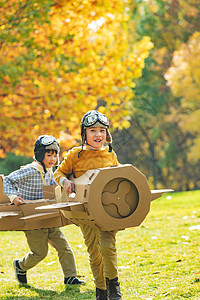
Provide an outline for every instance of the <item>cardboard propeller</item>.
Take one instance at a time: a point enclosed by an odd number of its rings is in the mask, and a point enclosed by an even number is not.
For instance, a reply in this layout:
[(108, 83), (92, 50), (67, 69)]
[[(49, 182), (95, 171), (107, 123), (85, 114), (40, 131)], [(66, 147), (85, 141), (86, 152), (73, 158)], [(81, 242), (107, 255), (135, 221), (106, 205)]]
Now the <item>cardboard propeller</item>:
[(54, 209), (50, 211), (45, 208), (39, 211), (35, 210), (35, 208), (49, 204), (56, 204), (55, 193), (55, 186), (51, 185), (52, 186), (44, 186), (43, 190), (44, 198), (46, 199), (40, 199), (36, 200), (28, 201), (23, 205), (16, 206), (11, 204), (7, 196), (3, 192), (3, 175), (0, 175), (0, 231), (13, 230), (27, 230), (45, 228), (60, 227), (66, 225), (70, 223), (63, 215), (60, 210)]
[[(52, 208), (49, 206), (49, 210), (55, 209), (57, 207), (70, 222), (77, 224), (86, 224), (95, 228), (106, 231), (124, 229), (130, 227), (135, 227), (141, 224), (149, 212), (151, 201), (161, 196), (165, 192), (170, 192), (174, 190), (170, 189), (154, 190), (151, 191), (145, 176), (136, 168), (129, 164), (92, 170), (90, 170), (78, 178), (70, 178), (75, 184), (75, 193), (69, 195), (62, 189), (61, 191), (60, 187), (56, 187), (57, 200), (58, 204), (54, 204)], [(46, 205), (45, 207), (39, 207), (36, 209), (48, 209)]]

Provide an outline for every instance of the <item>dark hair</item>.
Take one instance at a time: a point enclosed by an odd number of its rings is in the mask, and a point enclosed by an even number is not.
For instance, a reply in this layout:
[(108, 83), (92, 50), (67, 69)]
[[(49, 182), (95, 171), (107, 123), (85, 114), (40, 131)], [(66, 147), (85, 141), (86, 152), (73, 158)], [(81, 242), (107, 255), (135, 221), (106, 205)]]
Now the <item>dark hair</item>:
[(54, 151), (57, 155), (58, 153), (58, 151), (54, 149), (45, 149), (45, 153), (52, 153), (53, 155)]

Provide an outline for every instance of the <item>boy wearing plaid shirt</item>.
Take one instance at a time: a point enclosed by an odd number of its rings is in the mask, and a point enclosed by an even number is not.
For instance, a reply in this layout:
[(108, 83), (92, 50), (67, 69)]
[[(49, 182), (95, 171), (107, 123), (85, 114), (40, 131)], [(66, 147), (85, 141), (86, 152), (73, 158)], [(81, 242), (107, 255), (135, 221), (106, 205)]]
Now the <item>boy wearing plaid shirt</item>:
[[(9, 175), (4, 177), (4, 192), (9, 198), (14, 205), (20, 205), (25, 204), (25, 200), (35, 200), (43, 198), (43, 185), (52, 185), (56, 184), (53, 175), (52, 167), (58, 164), (59, 146), (56, 140), (53, 136), (43, 135), (36, 140), (34, 149), (35, 161), (14, 172)], [(48, 250), (48, 242), (55, 248), (58, 253), (59, 260), (64, 274), (64, 283), (72, 285), (84, 283), (76, 277), (77, 271), (73, 252), (69, 244), (66, 240), (62, 232), (59, 228), (46, 228), (48, 229), (26, 230), (25, 233), (30, 250), (22, 259), (14, 260), (14, 268), (18, 282), (22, 284), (27, 284), (27, 277), (26, 275), (27, 271), (33, 267), (46, 257)]]

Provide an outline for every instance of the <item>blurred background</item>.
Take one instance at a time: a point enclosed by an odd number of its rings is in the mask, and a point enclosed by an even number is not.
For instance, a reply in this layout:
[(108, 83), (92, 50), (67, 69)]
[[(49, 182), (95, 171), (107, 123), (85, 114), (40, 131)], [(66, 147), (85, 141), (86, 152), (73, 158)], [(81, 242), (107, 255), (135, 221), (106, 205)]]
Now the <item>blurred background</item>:
[(57, 138), (61, 147), (61, 161), (67, 150), (80, 144), (80, 122), (82, 117), (88, 110), (97, 109), (108, 116), (110, 123), (110, 129), (113, 139), (113, 147), (118, 156), (120, 163), (130, 163), (137, 167), (147, 178), (151, 188), (171, 188), (177, 191), (182, 191), (200, 189), (200, 56), (200, 2), (195, 0), (138, 0), (134, 1), (124, 0), (39, 0), (9, 0), (0, 2), (0, 118), (1, 138), (0, 143), (0, 173), (6, 175), (23, 165), (32, 161), (34, 142), (40, 134), (51, 134)]

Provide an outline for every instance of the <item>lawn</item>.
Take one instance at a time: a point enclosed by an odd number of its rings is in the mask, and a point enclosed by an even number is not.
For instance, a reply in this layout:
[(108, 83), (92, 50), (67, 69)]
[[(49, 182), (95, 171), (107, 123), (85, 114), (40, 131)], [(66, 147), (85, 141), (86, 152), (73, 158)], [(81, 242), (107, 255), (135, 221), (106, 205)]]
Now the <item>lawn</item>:
[[(200, 299), (200, 195), (200, 191), (187, 192), (166, 194), (159, 199), (152, 202), (150, 212), (140, 227), (127, 229), (119, 232), (117, 236), (119, 275), (123, 297), (124, 300), (135, 299), (144, 299), (148, 300), (159, 299)], [(95, 290), (91, 272), (89, 266), (87, 253), (80, 230), (76, 225), (70, 225), (62, 228), (63, 232), (73, 248), (80, 278), (86, 281), (86, 285), (79, 287), (65, 287), (63, 283), (63, 277), (56, 253), (56, 251), (50, 246), (48, 256), (34, 268), (28, 271), (28, 286), (19, 286), (15, 278), (13, 267), (13, 259), (20, 258), (28, 251), (28, 247), (23, 232), (0, 232), (1, 243), (0, 252), (0, 299), (33, 299), (37, 300), (42, 299), (78, 299), (95, 299)]]

